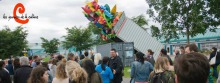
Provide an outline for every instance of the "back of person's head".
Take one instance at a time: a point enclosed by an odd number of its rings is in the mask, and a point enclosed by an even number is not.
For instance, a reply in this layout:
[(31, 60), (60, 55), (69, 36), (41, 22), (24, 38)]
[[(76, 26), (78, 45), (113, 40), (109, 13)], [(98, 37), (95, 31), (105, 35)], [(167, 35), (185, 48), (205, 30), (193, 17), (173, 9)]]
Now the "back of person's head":
[(2, 68), (5, 66), (5, 62), (4, 61), (0, 61), (0, 69), (4, 69)]
[(178, 81), (178, 83), (207, 83), (208, 76), (210, 71), (210, 67), (208, 59), (202, 54), (194, 52), (188, 54), (182, 55), (175, 60), (174, 67), (175, 72), (176, 76), (177, 76), (176, 81)]
[(89, 78), (91, 78), (92, 74), (96, 72), (95, 70), (95, 66), (93, 62), (90, 60), (85, 60), (85, 61), (82, 65), (83, 69), (84, 68), (88, 74)]
[(180, 49), (184, 50), (185, 49), (182, 45), (180, 48)]
[(195, 43), (191, 44), (186, 45), (185, 49), (186, 48), (190, 48), (188, 49), (192, 52), (198, 52), (199, 50)]
[(142, 63), (143, 65), (144, 61), (144, 54), (141, 52), (137, 52), (136, 55), (136, 60)]
[(68, 53), (68, 59), (71, 60), (74, 58), (74, 54), (72, 53)]
[(149, 54), (152, 55), (155, 53), (150, 49), (148, 49)]
[(29, 65), (29, 61), (28, 57), (23, 56), (21, 57), (20, 58), (20, 64), (23, 65)]
[(41, 64), (40, 60), (37, 60), (36, 63), (37, 66), (41, 65)]
[(109, 61), (109, 57), (105, 56), (106, 57), (103, 57), (101, 66), (103, 71), (104, 69), (105, 71), (105, 65), (107, 65)]
[(66, 63), (67, 61), (64, 57), (62, 60), (63, 63)]
[(19, 58), (15, 58), (13, 62), (13, 64), (14, 66), (19, 65), (20, 65), (20, 61)]
[(48, 70), (46, 68), (41, 66), (36, 66), (38, 67), (35, 67), (32, 71), (28, 80), (28, 83), (47, 83), (47, 82), (43, 77), (44, 73)]
[(217, 50), (217, 48), (216, 47), (212, 47), (212, 49), (215, 53)]
[(86, 50), (84, 53), (85, 57), (88, 57), (88, 52)]
[(58, 55), (57, 57), (58, 61), (60, 61), (64, 58), (63, 57), (62, 55)]
[(55, 59), (53, 59), (52, 62), (53, 65), (57, 65), (57, 62), (59, 62)]
[(84, 59), (86, 57), (84, 55), (80, 55), (80, 60)]
[(65, 63), (61, 63), (57, 66), (56, 71), (56, 78), (58, 79), (62, 79), (60, 80), (65, 79), (67, 78), (67, 74), (65, 70), (66, 63), (65, 65)]
[(94, 64), (97, 65), (98, 65), (99, 61), (103, 58), (102, 57), (100, 53), (96, 53), (94, 57)]
[(159, 51), (163, 54), (161, 55), (167, 55), (167, 51), (165, 49), (161, 49), (161, 51)]
[(155, 63), (154, 67), (154, 71), (157, 71), (155, 72), (160, 71), (162, 70), (162, 71), (170, 69), (169, 68), (169, 62), (167, 58), (168, 57), (163, 56), (159, 56), (161, 57), (158, 57)]
[(111, 51), (117, 52), (115, 48), (112, 48)]
[(30, 61), (32, 60), (32, 56), (30, 56), (28, 57)]
[(49, 70), (48, 62), (44, 62), (43, 61), (42, 66)]
[(8, 60), (8, 64), (12, 65), (10, 64), (12, 64), (12, 60)]
[(65, 68), (66, 67), (67, 76), (70, 78), (71, 82), (69, 83), (87, 83), (87, 80), (88, 76), (85, 70), (82, 68), (81, 67), (79, 64), (74, 61), (67, 61)]
[(33, 56), (33, 60), (35, 60), (39, 57), (36, 55), (35, 55)]

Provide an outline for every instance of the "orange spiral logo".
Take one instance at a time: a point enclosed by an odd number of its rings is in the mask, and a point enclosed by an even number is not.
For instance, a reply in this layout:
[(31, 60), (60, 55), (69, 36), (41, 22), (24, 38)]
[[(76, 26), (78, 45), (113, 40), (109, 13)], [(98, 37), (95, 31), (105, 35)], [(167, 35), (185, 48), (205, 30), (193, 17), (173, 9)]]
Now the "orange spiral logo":
[(25, 12), (25, 8), (23, 4), (19, 3), (15, 5), (13, 13), (13, 16), (16, 22), (23, 24), (25, 24), (29, 22), (29, 19), (27, 19), (23, 20), (18, 18), (17, 15), (16, 11), (18, 10), (19, 13), (22, 14)]

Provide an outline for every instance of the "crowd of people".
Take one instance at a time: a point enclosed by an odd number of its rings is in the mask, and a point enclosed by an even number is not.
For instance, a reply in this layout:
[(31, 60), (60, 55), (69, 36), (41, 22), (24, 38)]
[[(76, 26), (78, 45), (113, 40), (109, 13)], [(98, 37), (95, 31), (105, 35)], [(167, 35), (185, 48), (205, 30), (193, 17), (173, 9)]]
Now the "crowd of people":
[[(99, 53), (94, 54), (86, 51), (83, 55), (77, 56), (72, 53), (68, 54), (67, 58), (61, 55), (55, 56), (51, 55), (51, 59), (47, 62), (43, 62), (41, 58), (37, 55), (29, 57), (23, 56), (19, 58), (12, 58), (6, 61), (0, 61), (0, 83), (121, 83), (123, 80), (123, 76), (124, 72), (123, 71), (124, 67), (121, 59), (117, 53), (117, 52), (114, 48), (110, 50), (111, 57), (103, 56)], [(196, 45), (194, 44), (189, 44), (184, 47), (180, 47), (180, 49), (174, 51), (176, 56), (173, 61), (165, 49), (160, 49), (160, 54), (155, 61), (155, 57), (154, 53), (151, 49), (147, 50), (146, 54), (139, 52), (137, 52), (134, 56), (135, 61), (131, 63), (131, 70), (130, 74), (131, 78), (130, 83), (214, 83), (214, 82), (212, 77), (218, 78), (217, 83), (220, 83), (220, 79), (218, 76), (217, 67), (220, 63), (220, 54), (217, 50), (217, 48), (213, 47), (213, 51), (210, 55), (210, 58), (208, 58), (204, 55), (200, 53)], [(212, 65), (208, 62), (214, 57), (216, 57), (216, 62)], [(210, 67), (213, 67), (214, 72), (212, 76), (211, 71)], [(91, 57), (88, 57), (90, 53)]]

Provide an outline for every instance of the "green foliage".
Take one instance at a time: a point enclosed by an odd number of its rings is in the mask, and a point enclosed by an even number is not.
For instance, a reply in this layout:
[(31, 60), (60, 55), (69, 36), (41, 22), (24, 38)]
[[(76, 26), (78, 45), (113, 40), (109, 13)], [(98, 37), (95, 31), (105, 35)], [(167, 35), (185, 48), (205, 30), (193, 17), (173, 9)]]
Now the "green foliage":
[(24, 27), (20, 26), (16, 27), (16, 29), (15, 30), (11, 30), (9, 27), (5, 26), (5, 28), (1, 30), (0, 31), (0, 58), (4, 59), (5, 58), (10, 58), (8, 57), (12, 55), (17, 56), (22, 55), (22, 50), (23, 52), (24, 48), (27, 48), (27, 43), (28, 43), (26, 39), (26, 38), (28, 34), (26, 30), (24, 30)]
[(144, 15), (140, 15), (136, 17), (132, 17), (132, 20), (137, 24), (144, 29), (147, 29), (143, 27), (146, 25), (148, 25), (148, 20), (146, 20)]
[(45, 52), (49, 54), (57, 53), (58, 51), (58, 46), (60, 43), (58, 39), (54, 38), (51, 40), (50, 41), (42, 37), (41, 36), (42, 44), (41, 46), (45, 49)]
[(67, 36), (64, 36), (65, 40), (63, 43), (64, 43), (65, 48), (67, 48), (67, 49), (73, 46), (76, 47), (76, 51), (80, 51), (81, 53), (81, 51), (89, 48), (93, 45), (94, 45), (94, 41), (91, 37), (92, 35), (91, 30), (87, 28), (83, 29), (80, 27), (81, 28), (77, 28), (76, 26), (71, 28), (66, 28), (67, 32)]
[[(162, 26), (160, 31), (158, 31), (162, 33), (152, 33), (154, 36), (159, 37), (164, 36), (164, 38), (168, 41), (172, 38), (179, 38), (179, 35), (187, 35), (188, 42), (189, 44), (189, 36), (193, 37), (200, 33), (204, 34), (208, 28), (211, 31), (215, 31), (216, 27), (220, 24), (219, 19), (217, 16), (213, 16), (210, 12), (212, 8), (209, 9), (209, 2), (215, 1), (216, 2), (220, 2), (217, 0), (146, 0), (150, 7), (150, 8), (147, 12), (155, 21), (159, 22)], [(215, 13), (217, 13), (219, 14), (217, 10)], [(152, 31), (155, 32), (159, 32), (157, 31)], [(219, 11), (219, 6), (218, 9)]]

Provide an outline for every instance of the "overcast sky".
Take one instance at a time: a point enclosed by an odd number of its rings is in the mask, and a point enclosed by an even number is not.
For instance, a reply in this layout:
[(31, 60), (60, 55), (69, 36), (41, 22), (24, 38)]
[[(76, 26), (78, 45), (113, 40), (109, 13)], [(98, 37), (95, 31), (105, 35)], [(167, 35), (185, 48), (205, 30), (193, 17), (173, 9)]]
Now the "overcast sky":
[[(1, 29), (6, 25), (13, 29), (17, 26), (21, 25), (22, 24), (16, 23), (14, 19), (9, 20), (7, 19), (3, 19), (3, 13), (7, 16), (12, 15), (13, 13), (14, 6), (18, 3), (22, 3), (25, 7), (25, 14), (29, 15), (33, 14), (39, 18), (37, 19), (30, 19), (28, 23), (23, 25), (22, 26), (27, 28), (29, 34), (28, 35), (27, 40), (31, 43), (39, 43), (41, 42), (40, 37), (43, 37), (49, 39), (56, 38), (61, 39), (59, 38), (67, 34), (65, 28), (69, 27), (78, 26), (86, 27), (89, 21), (83, 15), (81, 7), (85, 6), (85, 2), (88, 1), (92, 1), (90, 0), (0, 0), (0, 29)], [(116, 4), (117, 6), (117, 11), (124, 11), (127, 17), (131, 17), (140, 15), (141, 14), (145, 14), (146, 16), (146, 11), (148, 8), (148, 6), (145, 0), (99, 0), (99, 5), (109, 4), (111, 8)]]

